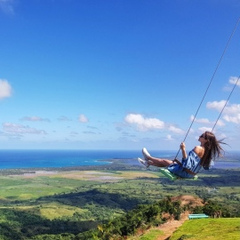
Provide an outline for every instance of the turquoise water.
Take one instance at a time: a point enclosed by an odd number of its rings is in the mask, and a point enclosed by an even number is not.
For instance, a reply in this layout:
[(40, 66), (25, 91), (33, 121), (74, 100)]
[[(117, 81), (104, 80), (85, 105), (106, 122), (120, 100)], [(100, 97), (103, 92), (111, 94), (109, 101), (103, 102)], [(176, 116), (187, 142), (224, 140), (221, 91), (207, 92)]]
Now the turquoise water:
[[(111, 164), (111, 162), (106, 160), (117, 159), (122, 159), (129, 160), (123, 163), (134, 165), (138, 165), (137, 157), (141, 157), (141, 150), (137, 151), (105, 150), (49, 150), (0, 150), (0, 169), (32, 168), (40, 168), (63, 167), (86, 166), (96, 166), (106, 164)], [(219, 168), (235, 168), (240, 167), (240, 152), (232, 152), (227, 154), (225, 158), (221, 159), (215, 163), (214, 167)], [(151, 155), (159, 157), (173, 159), (177, 153), (174, 151), (151, 151)]]

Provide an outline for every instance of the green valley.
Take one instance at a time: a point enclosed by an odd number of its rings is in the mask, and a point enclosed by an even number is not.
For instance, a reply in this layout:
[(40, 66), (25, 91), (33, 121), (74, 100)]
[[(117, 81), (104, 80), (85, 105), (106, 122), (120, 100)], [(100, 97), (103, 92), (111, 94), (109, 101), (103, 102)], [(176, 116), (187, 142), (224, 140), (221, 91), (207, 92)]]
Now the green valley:
[[(119, 221), (132, 211), (142, 205), (142, 211), (138, 218), (144, 218), (143, 211), (150, 212), (144, 208), (157, 204), (153, 209), (165, 211), (169, 206), (164, 209), (161, 202), (176, 196), (185, 195), (201, 198), (203, 203), (209, 203), (205, 209), (200, 206), (191, 207), (187, 210), (199, 212), (204, 211), (213, 217), (220, 217), (224, 220), (231, 217), (240, 217), (239, 203), (240, 199), (239, 173), (240, 169), (228, 170), (215, 170), (199, 175), (198, 181), (179, 180), (173, 182), (160, 174), (157, 170), (147, 171), (137, 166), (127, 168), (123, 166), (116, 165), (91, 169), (84, 168), (78, 169), (60, 169), (2, 170), (0, 174), (0, 239), (6, 240), (21, 239), (85, 239), (82, 234), (91, 231), (99, 231), (99, 226), (108, 226), (109, 222)], [(153, 218), (138, 222), (136, 229), (140, 227), (144, 230), (152, 225), (159, 225), (167, 219), (161, 219), (157, 213)], [(174, 217), (178, 218), (180, 211), (185, 211), (186, 207), (179, 209), (177, 204)], [(124, 233), (130, 236), (135, 234), (135, 230), (129, 231)]]

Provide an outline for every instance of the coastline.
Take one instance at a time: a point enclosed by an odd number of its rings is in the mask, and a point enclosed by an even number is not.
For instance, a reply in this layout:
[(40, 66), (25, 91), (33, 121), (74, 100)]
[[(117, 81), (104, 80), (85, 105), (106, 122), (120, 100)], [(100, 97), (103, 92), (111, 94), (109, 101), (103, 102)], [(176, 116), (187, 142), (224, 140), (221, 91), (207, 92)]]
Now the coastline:
[[(0, 172), (4, 171), (25, 170), (29, 171), (42, 170), (50, 170), (55, 169), (61, 171), (74, 169), (72, 170), (93, 170), (97, 169), (101, 170), (110, 169), (108, 170), (123, 169), (121, 170), (135, 169), (140, 170), (142, 166), (141, 166), (136, 158), (142, 155), (141, 151), (135, 150), (130, 150), (126, 151), (122, 150), (0, 150)], [(224, 169), (240, 167), (240, 151), (231, 151), (229, 152), (225, 152), (225, 156), (216, 160), (211, 168), (224, 168)], [(152, 155), (161, 158), (174, 159), (175, 153), (174, 151), (165, 150), (161, 151), (155, 151), (151, 151)], [(177, 158), (180, 159), (181, 155)]]
[[(58, 167), (40, 167), (18, 168), (7, 168), (0, 169), (0, 176), (13, 175), (35, 174), (39, 174), (43, 173), (44, 175), (58, 172), (81, 171), (146, 171), (145, 167), (144, 167), (138, 163), (137, 159), (129, 158), (125, 158), (123, 159), (119, 158), (110, 159), (98, 160), (98, 161), (102, 162), (107, 162), (107, 164), (95, 165), (72, 166)], [(240, 161), (217, 161), (213, 167), (208, 171), (201, 171), (202, 174), (209, 174), (219, 172), (219, 173), (223, 172), (227, 170), (233, 170), (240, 171)], [(151, 167), (153, 168), (146, 170), (151, 172), (157, 172), (159, 168), (155, 167)]]

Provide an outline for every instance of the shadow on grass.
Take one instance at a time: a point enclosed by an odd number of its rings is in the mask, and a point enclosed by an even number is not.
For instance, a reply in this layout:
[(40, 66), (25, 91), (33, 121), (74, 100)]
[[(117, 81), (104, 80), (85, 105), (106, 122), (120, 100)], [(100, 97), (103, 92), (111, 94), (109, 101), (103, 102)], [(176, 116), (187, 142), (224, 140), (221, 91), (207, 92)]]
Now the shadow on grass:
[(4, 236), (3, 240), (4, 239), (19, 240), (28, 238), (30, 239), (34, 236), (40, 234), (58, 234), (65, 233), (76, 234), (80, 232), (86, 231), (97, 226), (98, 222), (90, 221), (72, 221), (59, 219), (55, 220), (50, 220), (37, 215), (32, 213), (21, 210), (13, 209), (0, 209), (0, 215), (5, 217), (5, 222), (0, 222), (0, 238)]
[(133, 208), (142, 202), (138, 199), (129, 197), (126, 195), (115, 193), (102, 192), (96, 189), (92, 189), (94, 190), (90, 190), (83, 192), (76, 192), (72, 193), (62, 194), (51, 196), (41, 198), (37, 201), (44, 202), (56, 201), (58, 202), (65, 205), (69, 205), (83, 208), (90, 205), (94, 205), (103, 206), (110, 209), (120, 209), (124, 211), (127, 211)]
[[(118, 210), (126, 211), (135, 207), (141, 202), (138, 200), (121, 194), (101, 192), (101, 191), (94, 189), (89, 191), (54, 195), (55, 196), (42, 197), (30, 203), (35, 208), (33, 212), (19, 209), (9, 208), (0, 209), (0, 215), (4, 218), (4, 222), (0, 222), (0, 238), (4, 236), (4, 239), (19, 240), (29, 238), (39, 234), (60, 234), (64, 233), (71, 234), (75, 234), (89, 230), (97, 227), (98, 224), (103, 221), (110, 218), (112, 214)], [(57, 202), (65, 205), (88, 209), (87, 216), (83, 211), (83, 215), (75, 213), (71, 219), (58, 219), (50, 220), (41, 216), (40, 212), (41, 206), (51, 202)], [(31, 202), (26, 201), (18, 201), (17, 203), (21, 205), (28, 204)], [(91, 220), (85, 220), (87, 219), (93, 219)]]

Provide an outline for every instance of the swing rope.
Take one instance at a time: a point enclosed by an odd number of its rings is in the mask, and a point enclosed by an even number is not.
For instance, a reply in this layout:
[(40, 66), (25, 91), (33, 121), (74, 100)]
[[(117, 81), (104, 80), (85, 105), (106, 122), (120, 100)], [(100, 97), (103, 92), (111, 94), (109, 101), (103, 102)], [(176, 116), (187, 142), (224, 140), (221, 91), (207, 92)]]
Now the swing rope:
[[(195, 122), (196, 118), (204, 100), (211, 85), (218, 69), (227, 50), (234, 35), (237, 29), (238, 25), (240, 21), (240, 16), (229, 38), (221, 56), (215, 69), (208, 85), (202, 98), (200, 103), (198, 107), (191, 123), (189, 127), (183, 140), (184, 143), (187, 138), (194, 122)], [(218, 118), (214, 125), (214, 126), (212, 130), (214, 129), (223, 111), (226, 106), (227, 103), (230, 98), (231, 95), (233, 91), (237, 85), (239, 78), (238, 79), (235, 84), (227, 100), (225, 105), (220, 113)], [(175, 157), (176, 160), (180, 151), (180, 147)]]
[(234, 85), (225, 103), (221, 111), (220, 112), (218, 117), (211, 131), (212, 133), (217, 124), (224, 110), (227, 105), (232, 94), (234, 90), (238, 84), (240, 77), (240, 76), (239, 76)]

